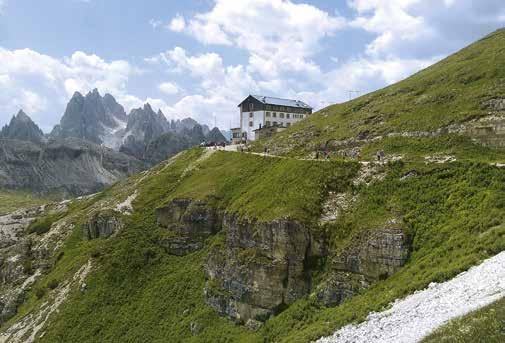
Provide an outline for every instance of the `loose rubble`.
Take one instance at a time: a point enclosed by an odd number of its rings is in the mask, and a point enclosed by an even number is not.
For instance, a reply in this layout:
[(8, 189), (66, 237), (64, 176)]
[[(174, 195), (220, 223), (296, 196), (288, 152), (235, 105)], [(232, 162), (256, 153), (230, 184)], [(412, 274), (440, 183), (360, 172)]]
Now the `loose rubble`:
[(395, 301), (389, 310), (379, 313), (371, 313), (365, 321), (358, 325), (351, 324), (342, 328), (329, 337), (321, 338), (317, 343), (361, 343), (385, 343), (389, 342), (404, 343), (418, 342), (435, 330), (449, 321), (490, 304), (505, 296), (505, 252), (502, 252), (452, 279), (443, 283), (431, 283), (427, 289), (415, 293), (401, 300)]

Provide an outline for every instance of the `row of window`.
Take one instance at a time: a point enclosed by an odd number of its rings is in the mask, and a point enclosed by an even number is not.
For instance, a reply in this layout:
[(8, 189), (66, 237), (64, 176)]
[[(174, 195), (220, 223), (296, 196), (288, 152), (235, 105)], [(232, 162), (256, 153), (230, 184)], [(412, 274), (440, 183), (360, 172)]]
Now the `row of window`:
[[(275, 111), (291, 112), (298, 113), (304, 113), (308, 110), (301, 108), (291, 107), (279, 106), (267, 105), (264, 107), (266, 110)], [(242, 109), (244, 112), (249, 111), (254, 111), (254, 109), (258, 109), (262, 108), (254, 105), (256, 104), (252, 103), (247, 103), (249, 104), (244, 104), (242, 105)]]
[(294, 112), (302, 113), (306, 110), (299, 108), (294, 108), (279, 106), (266, 105), (266, 110), (275, 110), (287, 112), (287, 111)]
[[(279, 126), (283, 126), (283, 122), (279, 123), (275, 121), (274, 120), (272, 124), (270, 121), (266, 121), (265, 124), (268, 127), (272, 125), (274, 126), (279, 125)], [(291, 123), (284, 123), (286, 127), (290, 127), (291, 125)]]
[[(290, 127), (291, 125), (291, 123), (278, 123), (277, 121), (270, 122), (272, 121), (266, 121), (265, 124), (265, 126), (269, 127), (270, 126), (277, 126), (275, 125), (283, 126), (283, 124), (287, 127)], [(253, 127), (254, 126), (253, 121), (249, 121), (249, 127)]]
[[(304, 116), (301, 114), (295, 114), (285, 113), (287, 114), (282, 113), (278, 113), (279, 118), (285, 118), (290, 119), (291, 117), (295, 119), (302, 119)], [(271, 117), (275, 118), (277, 117), (277, 113), (275, 112), (266, 112), (266, 117)]]

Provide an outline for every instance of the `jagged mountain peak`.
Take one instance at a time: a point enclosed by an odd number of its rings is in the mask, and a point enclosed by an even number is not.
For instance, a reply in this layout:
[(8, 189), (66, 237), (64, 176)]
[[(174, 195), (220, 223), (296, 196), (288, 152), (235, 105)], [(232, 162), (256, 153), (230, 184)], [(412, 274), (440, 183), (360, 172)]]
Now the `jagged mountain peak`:
[(13, 116), (9, 124), (3, 127), (1, 131), (0, 136), (4, 138), (21, 140), (26, 141), (30, 141), (35, 143), (39, 143), (43, 141), (44, 135), (42, 131), (25, 112), (21, 109), (17, 114)]
[(145, 111), (154, 112), (150, 104), (149, 103), (145, 103), (143, 107), (144, 112)]
[(30, 122), (32, 121), (30, 117), (22, 110), (24, 109), (20, 109), (16, 115), (12, 118), (14, 119), (14, 118), (20, 121), (26, 122)]
[(75, 91), (73, 94), (71, 99), (78, 98), (84, 98), (83, 94), (78, 91)]
[(101, 96), (97, 88), (94, 88), (91, 92), (90, 90), (86, 96), (88, 96), (101, 97)]
[(127, 117), (124, 107), (117, 103), (113, 96), (107, 93), (103, 98), (96, 88), (83, 96), (80, 92), (75, 92), (68, 104), (59, 125), (53, 129), (52, 136), (61, 138), (72, 137), (83, 139), (99, 144), (109, 141), (108, 136), (112, 135), (119, 130), (125, 128)]

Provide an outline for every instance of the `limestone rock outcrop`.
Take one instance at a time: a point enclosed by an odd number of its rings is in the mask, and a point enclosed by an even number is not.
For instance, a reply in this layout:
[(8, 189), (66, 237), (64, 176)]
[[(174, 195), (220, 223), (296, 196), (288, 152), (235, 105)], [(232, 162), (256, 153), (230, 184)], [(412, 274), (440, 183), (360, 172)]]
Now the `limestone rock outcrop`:
[(387, 278), (397, 271), (406, 263), (410, 249), (409, 239), (400, 225), (389, 224), (384, 227), (363, 231), (357, 237), (353, 239), (350, 245), (332, 259), (331, 265), (332, 269), (327, 278), (316, 290), (317, 298), (327, 306), (336, 306), (363, 289), (367, 288), (374, 282)]
[(19, 210), (6, 215), (0, 216), (0, 325), (16, 315), (18, 307), (25, 301), (25, 296), (37, 279), (46, 272), (51, 265), (51, 261), (62, 242), (72, 230), (72, 225), (68, 225), (64, 222), (53, 223), (49, 231), (42, 234), (29, 233), (28, 226), (41, 216), (58, 213), (67, 209), (65, 203)]
[(114, 211), (109, 210), (105, 211), (100, 211), (95, 213), (90, 216), (86, 222), (82, 225), (83, 235), (84, 239), (89, 240), (100, 238), (107, 238), (114, 234), (118, 232), (122, 229), (124, 225), (120, 218), (120, 214)]
[(159, 242), (169, 253), (180, 256), (190, 253), (202, 248), (205, 240), (210, 236), (218, 232), (221, 228), (221, 216), (219, 212), (206, 204), (204, 201), (196, 201), (189, 199), (175, 199), (166, 206), (157, 209), (156, 212), (158, 224), (167, 230), (167, 235)]
[(298, 299), (309, 293), (310, 289), (310, 281), (309, 259), (320, 256), (321, 251), (316, 248), (308, 228), (298, 222), (286, 220), (278, 220), (270, 222), (262, 222), (242, 220), (234, 216), (225, 216), (223, 226), (225, 238), (223, 243), (214, 247), (205, 265), (205, 269), (208, 279), (205, 290), (206, 302), (219, 313), (227, 316), (240, 323), (246, 323), (250, 320), (257, 321), (264, 321)]
[[(362, 231), (339, 253), (330, 252), (325, 234), (296, 221), (285, 219), (264, 222), (240, 217), (217, 210), (204, 201), (185, 199), (176, 199), (156, 210), (158, 224), (165, 233), (159, 242), (170, 254), (182, 256), (201, 249), (208, 238), (216, 234), (204, 266), (207, 280), (204, 291), (205, 300), (216, 312), (252, 329), (257, 329), (265, 320), (281, 311), (300, 298), (313, 294), (326, 306), (335, 306), (375, 282), (389, 277), (405, 264), (410, 250), (410, 243), (399, 220), (389, 222), (383, 227)], [(329, 271), (321, 284), (313, 285), (312, 274), (323, 259), (328, 259)]]

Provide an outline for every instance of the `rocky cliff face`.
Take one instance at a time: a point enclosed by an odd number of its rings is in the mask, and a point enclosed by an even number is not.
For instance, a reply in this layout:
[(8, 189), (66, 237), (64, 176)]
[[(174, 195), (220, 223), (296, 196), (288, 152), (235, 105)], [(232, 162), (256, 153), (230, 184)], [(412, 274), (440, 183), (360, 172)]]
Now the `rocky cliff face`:
[(3, 127), (0, 133), (0, 138), (9, 139), (14, 139), (33, 142), (34, 143), (41, 143), (44, 139), (44, 134), (40, 129), (24, 111), (20, 110), (11, 120), (9, 124)]
[(161, 111), (154, 112), (150, 105), (146, 104), (143, 108), (133, 109), (129, 116), (123, 139), (123, 143), (120, 148), (120, 151), (133, 156), (139, 159), (144, 159), (145, 149), (148, 144), (165, 133), (169, 131), (169, 124), (165, 117)]
[[(184, 255), (202, 248), (207, 238), (218, 233), (222, 236), (212, 248), (204, 267), (207, 277), (207, 281), (204, 292), (207, 303), (219, 313), (254, 329), (271, 316), (281, 311), (295, 301), (314, 292), (318, 299), (327, 306), (334, 306), (372, 284), (393, 274), (406, 262), (410, 247), (409, 242), (400, 224), (396, 222), (389, 223), (383, 227), (364, 231), (352, 240), (347, 248), (335, 255), (328, 254), (329, 248), (323, 235), (315, 235), (309, 227), (292, 220), (277, 220), (269, 222), (241, 219), (232, 214), (219, 212), (204, 202), (187, 199), (177, 199), (157, 210), (158, 224), (168, 230), (167, 238), (160, 242), (172, 255)], [(324, 282), (314, 285), (311, 276), (317, 263), (322, 258), (329, 258), (331, 267)]]
[(331, 264), (331, 269), (326, 278), (317, 288), (316, 293), (319, 300), (327, 306), (333, 306), (338, 305), (375, 282), (389, 277), (397, 271), (406, 263), (410, 249), (410, 243), (401, 226), (396, 223), (389, 223), (383, 227), (364, 231), (352, 240), (351, 244), (341, 252), (332, 257)]
[(143, 164), (135, 159), (107, 148), (77, 139), (63, 139), (38, 145), (30, 142), (14, 140), (0, 140), (0, 187), (11, 189), (25, 189), (43, 193), (61, 193), (71, 195), (77, 195), (93, 193), (125, 177), (143, 169)]
[(173, 234), (168, 236), (159, 243), (170, 253), (175, 255), (182, 256), (202, 248), (206, 238), (218, 232), (221, 228), (221, 215), (214, 209), (202, 201), (194, 201), (190, 199), (175, 199), (168, 205), (156, 210), (158, 224)]
[(88, 240), (100, 238), (107, 238), (114, 234), (118, 232), (122, 229), (124, 225), (121, 219), (121, 215), (113, 210), (109, 210), (105, 211), (99, 211), (92, 214), (82, 226), (83, 236), (84, 239)]
[(309, 259), (320, 257), (320, 251), (313, 249), (316, 245), (308, 228), (296, 222), (285, 220), (281, 220), (265, 223), (244, 220), (240, 220), (233, 216), (225, 216), (223, 227), (225, 238), (222, 245), (215, 246), (208, 258), (205, 268), (208, 278), (205, 290), (207, 303), (219, 313), (227, 316), (238, 322), (254, 326), (256, 322), (264, 321), (298, 299), (309, 293), (311, 286)]

